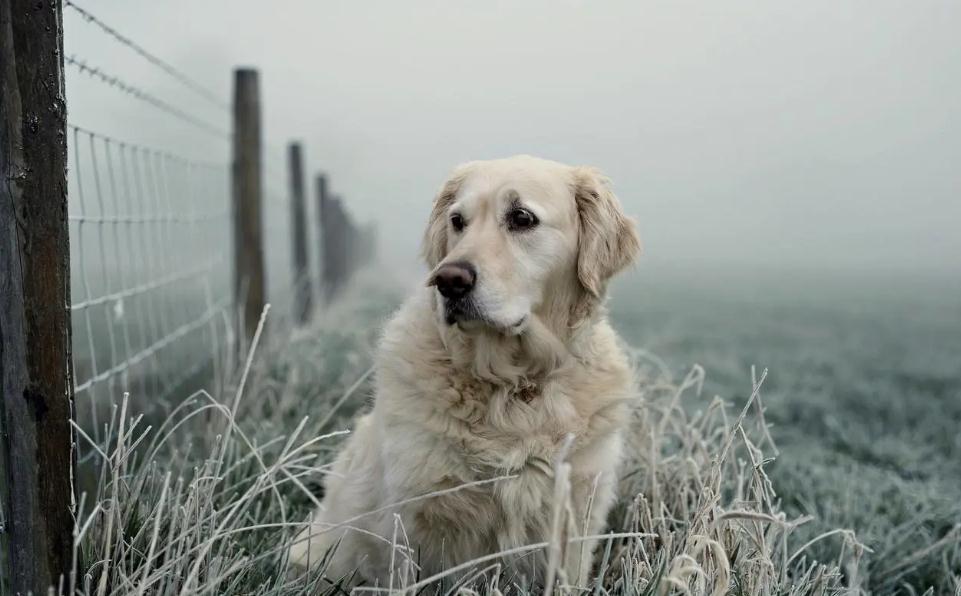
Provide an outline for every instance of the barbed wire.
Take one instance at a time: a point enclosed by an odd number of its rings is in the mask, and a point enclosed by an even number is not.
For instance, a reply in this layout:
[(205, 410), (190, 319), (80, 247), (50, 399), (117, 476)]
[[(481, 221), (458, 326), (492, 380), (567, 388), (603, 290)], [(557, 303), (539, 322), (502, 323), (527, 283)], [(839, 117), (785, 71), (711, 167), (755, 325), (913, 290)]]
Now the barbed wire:
[(209, 133), (230, 140), (231, 134), (170, 104), (151, 95), (115, 76), (108, 74), (98, 67), (89, 65), (86, 61), (78, 58), (74, 55), (65, 56), (65, 63), (77, 68), (81, 74), (86, 74), (122, 91), (152, 106), (195, 126), (196, 127)]
[(64, 0), (64, 4), (77, 12), (82, 18), (94, 24), (117, 41), (127, 47), (198, 95), (203, 97), (211, 103), (224, 110), (229, 112), (230, 108), (218, 95), (193, 80), (185, 74), (161, 59), (146, 50), (141, 46), (117, 31), (84, 9), (76, 5), (70, 0)]

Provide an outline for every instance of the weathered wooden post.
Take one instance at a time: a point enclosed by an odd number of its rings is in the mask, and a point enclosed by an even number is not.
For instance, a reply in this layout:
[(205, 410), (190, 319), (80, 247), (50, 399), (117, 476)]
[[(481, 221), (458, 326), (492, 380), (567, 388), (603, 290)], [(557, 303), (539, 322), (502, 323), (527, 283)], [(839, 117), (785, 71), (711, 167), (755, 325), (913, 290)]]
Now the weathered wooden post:
[(66, 112), (63, 71), (62, 1), (7, 0), (0, 3), (0, 410), (2, 476), (6, 491), (3, 499), (9, 590), (15, 594), (65, 593), (71, 567), (73, 526), (71, 345), (66, 162)]
[(288, 152), (290, 197), (291, 203), (291, 228), (293, 280), (294, 284), (293, 311), (294, 319), (300, 324), (306, 323), (309, 317), (312, 301), (312, 292), (310, 276), (308, 267), (307, 228), (302, 149), (300, 143), (290, 143)]
[(262, 216), (261, 113), (258, 72), (250, 68), (235, 69), (233, 105), (233, 149), (232, 182), (234, 233), (234, 291), (235, 307), (239, 313), (239, 324), (248, 345), (256, 330), (265, 302), (266, 290), (262, 229)]

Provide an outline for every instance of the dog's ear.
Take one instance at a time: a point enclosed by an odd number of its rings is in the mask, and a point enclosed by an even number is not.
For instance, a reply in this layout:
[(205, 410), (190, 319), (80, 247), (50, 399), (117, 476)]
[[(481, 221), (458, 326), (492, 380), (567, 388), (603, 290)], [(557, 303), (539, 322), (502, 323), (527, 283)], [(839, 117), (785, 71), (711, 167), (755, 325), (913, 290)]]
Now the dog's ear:
[(579, 222), (577, 273), (580, 284), (594, 303), (604, 296), (607, 282), (612, 276), (632, 263), (640, 253), (641, 247), (634, 221), (625, 215), (618, 200), (611, 190), (609, 180), (596, 169), (588, 167), (577, 167), (572, 170), (574, 175), (573, 188)]
[(430, 269), (434, 269), (446, 255), (447, 251), (448, 230), (447, 211), (449, 207), (453, 202), (462, 183), (469, 171), (471, 163), (466, 163), (455, 168), (434, 199), (432, 208), (422, 243), (422, 256)]

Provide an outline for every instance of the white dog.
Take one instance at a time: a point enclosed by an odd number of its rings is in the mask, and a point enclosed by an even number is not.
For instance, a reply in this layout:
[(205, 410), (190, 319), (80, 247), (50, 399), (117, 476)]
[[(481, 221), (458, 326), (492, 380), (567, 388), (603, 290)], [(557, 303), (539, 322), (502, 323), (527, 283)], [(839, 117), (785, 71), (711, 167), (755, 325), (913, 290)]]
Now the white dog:
[[(380, 345), (376, 371), (376, 398), (371, 412), (362, 417), (327, 476), (323, 506), (291, 549), (290, 562), (304, 569), (325, 562), (328, 578), (336, 579), (357, 570), (361, 579), (383, 586), (416, 566), (421, 579), (476, 558), (550, 540), (555, 502), (554, 466), (564, 444), (570, 471), (569, 502), (559, 506), (572, 513), (577, 535), (598, 535), (615, 495), (616, 476), (634, 383), (631, 367), (601, 309), (608, 279), (633, 261), (640, 249), (634, 223), (624, 215), (605, 178), (595, 170), (522, 156), (502, 160), (473, 162), (457, 167), (434, 201), (424, 241), (424, 256), (431, 270), (428, 284), (402, 307), (387, 326)], [(586, 583), (593, 543), (568, 549), (559, 564), (568, 584)], [(544, 570), (547, 557), (542, 548), (500, 561), (531, 578)]]

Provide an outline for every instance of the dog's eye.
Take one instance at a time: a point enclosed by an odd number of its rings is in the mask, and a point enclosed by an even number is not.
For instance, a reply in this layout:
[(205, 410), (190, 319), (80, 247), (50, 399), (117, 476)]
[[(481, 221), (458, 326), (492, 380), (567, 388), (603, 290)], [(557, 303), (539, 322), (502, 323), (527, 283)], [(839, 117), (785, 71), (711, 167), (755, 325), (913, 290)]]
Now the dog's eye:
[(450, 216), (450, 221), (452, 226), (455, 230), (459, 232), (463, 230), (465, 226), (465, 222), (462, 215), (455, 213)]
[(515, 230), (524, 230), (532, 228), (538, 224), (538, 218), (531, 212), (522, 208), (515, 208), (508, 213), (507, 222), (510, 229)]

